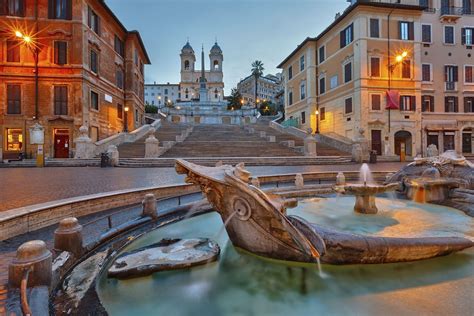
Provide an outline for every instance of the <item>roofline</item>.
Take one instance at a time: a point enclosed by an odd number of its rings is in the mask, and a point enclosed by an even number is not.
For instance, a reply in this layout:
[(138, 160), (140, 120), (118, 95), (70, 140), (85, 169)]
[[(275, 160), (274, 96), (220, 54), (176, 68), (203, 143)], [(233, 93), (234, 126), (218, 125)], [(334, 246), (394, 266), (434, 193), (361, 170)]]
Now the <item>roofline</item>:
[(398, 9), (410, 10), (421, 11), (425, 9), (425, 7), (420, 6), (399, 4), (370, 2), (357, 2), (350, 6), (336, 19), (325, 29), (317, 36), (313, 38), (307, 37), (296, 49), (277, 66), (277, 68), (282, 69), (283, 65), (297, 53), (306, 43), (311, 42), (317, 42), (333, 28), (349, 15), (353, 11), (360, 6), (375, 7)]
[[(260, 76), (259, 79), (265, 79), (271, 81), (276, 84), (278, 84), (278, 81), (276, 81), (272, 79), (267, 77), (268, 75), (266, 76)], [(239, 84), (248, 79), (254, 76), (254, 75), (251, 74), (244, 78), (239, 81), (238, 84)]]
[(145, 64), (151, 64), (151, 62), (144, 44), (139, 32), (135, 30), (129, 31), (127, 29), (120, 20), (105, 2), (104, 0), (99, 0), (99, 3), (115, 21), (123, 31), (125, 33), (128, 35), (136, 35), (138, 39), (138, 41), (144, 54), (146, 59)]

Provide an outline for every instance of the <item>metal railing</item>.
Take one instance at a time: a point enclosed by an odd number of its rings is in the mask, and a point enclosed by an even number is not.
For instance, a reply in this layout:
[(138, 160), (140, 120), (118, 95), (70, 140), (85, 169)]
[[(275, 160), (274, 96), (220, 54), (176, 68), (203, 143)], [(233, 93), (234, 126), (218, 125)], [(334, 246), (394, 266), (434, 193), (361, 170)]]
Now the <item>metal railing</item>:
[(441, 16), (460, 16), (464, 14), (465, 10), (464, 8), (460, 7), (441, 7), (440, 12)]
[(456, 89), (456, 82), (448, 82), (444, 83), (446, 84), (446, 91), (455, 91)]

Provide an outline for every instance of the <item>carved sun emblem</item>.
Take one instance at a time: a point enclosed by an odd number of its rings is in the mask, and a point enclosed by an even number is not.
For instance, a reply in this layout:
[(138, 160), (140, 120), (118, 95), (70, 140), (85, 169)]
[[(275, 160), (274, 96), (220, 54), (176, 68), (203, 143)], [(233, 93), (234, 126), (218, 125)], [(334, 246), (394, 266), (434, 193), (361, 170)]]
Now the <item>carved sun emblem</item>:
[(236, 212), (239, 219), (243, 221), (247, 221), (251, 216), (252, 215), (251, 208), (248, 202), (240, 198), (238, 198), (234, 200), (233, 204), (233, 208), (234, 212)]

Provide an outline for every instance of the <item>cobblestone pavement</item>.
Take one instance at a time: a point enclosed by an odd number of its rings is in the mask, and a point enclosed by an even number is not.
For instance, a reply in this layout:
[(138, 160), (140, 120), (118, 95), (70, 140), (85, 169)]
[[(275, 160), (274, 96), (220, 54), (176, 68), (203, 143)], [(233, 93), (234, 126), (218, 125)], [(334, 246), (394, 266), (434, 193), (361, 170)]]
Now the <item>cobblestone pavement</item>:
[[(7, 210), (35, 204), (68, 198), (92, 194), (126, 189), (175, 184), (184, 183), (184, 177), (177, 174), (173, 168), (103, 168), (83, 167), (81, 168), (24, 168), (0, 169), (0, 212)], [(357, 171), (361, 165), (352, 164), (350, 165), (298, 166), (260, 167), (251, 167), (247, 168), (255, 175), (266, 175), (286, 173), (337, 171)], [(380, 163), (370, 166), (373, 171), (388, 171), (393, 172), (400, 169), (403, 164), (399, 163)]]

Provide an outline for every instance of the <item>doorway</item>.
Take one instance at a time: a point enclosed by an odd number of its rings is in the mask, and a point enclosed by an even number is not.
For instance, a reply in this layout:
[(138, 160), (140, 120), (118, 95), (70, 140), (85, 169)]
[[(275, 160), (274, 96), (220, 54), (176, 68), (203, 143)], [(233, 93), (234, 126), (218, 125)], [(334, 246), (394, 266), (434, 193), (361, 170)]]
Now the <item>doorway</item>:
[(472, 130), (464, 130), (462, 136), (462, 152), (465, 153), (471, 154), (472, 152)]
[(401, 152), (402, 144), (404, 145), (405, 150), (405, 154), (408, 156), (412, 156), (412, 136), (410, 132), (406, 131), (400, 131), (396, 133), (395, 134), (395, 154), (400, 156)]
[(377, 155), (382, 155), (382, 135), (381, 130), (371, 130), (371, 136), (372, 150), (377, 152)]
[(54, 129), (54, 157), (57, 158), (69, 158), (69, 146), (70, 148), (69, 130), (67, 129)]

